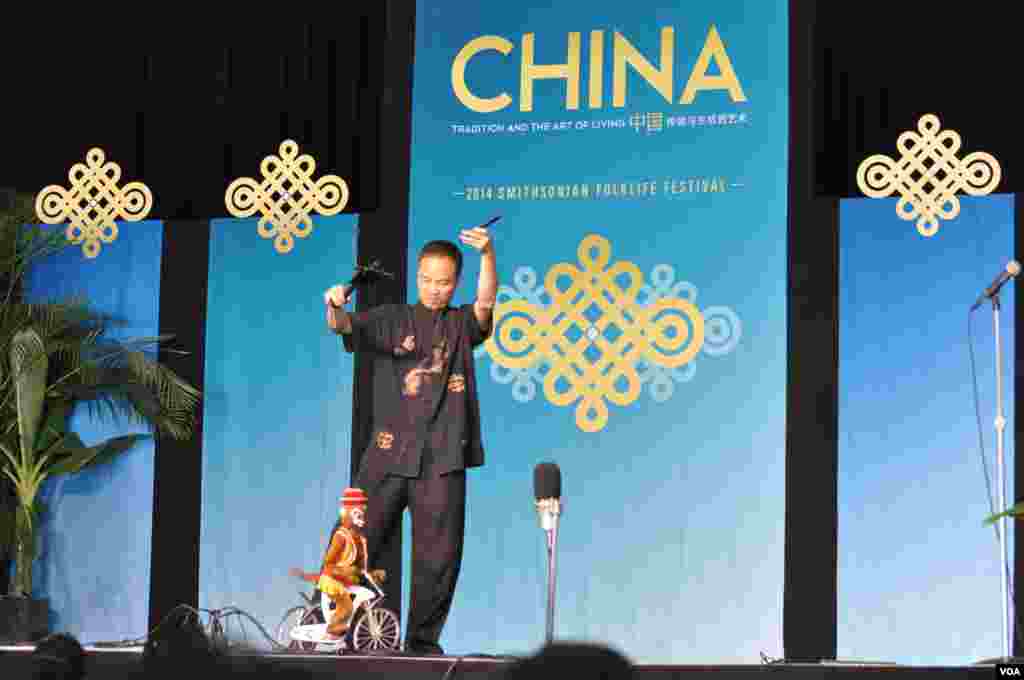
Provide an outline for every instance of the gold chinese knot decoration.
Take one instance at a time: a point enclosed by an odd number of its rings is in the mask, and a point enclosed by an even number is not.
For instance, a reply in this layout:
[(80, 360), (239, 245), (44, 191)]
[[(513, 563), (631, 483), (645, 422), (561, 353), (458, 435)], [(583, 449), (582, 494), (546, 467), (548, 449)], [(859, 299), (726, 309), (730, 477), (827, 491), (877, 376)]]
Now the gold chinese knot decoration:
[(662, 369), (676, 369), (690, 363), (705, 344), (705, 317), (691, 301), (669, 295), (657, 295), (645, 305), (637, 302), (642, 290), (650, 291), (639, 268), (633, 262), (619, 261), (611, 265), (611, 247), (608, 240), (595, 234), (582, 239), (577, 251), (579, 265), (564, 262), (551, 267), (544, 280), (543, 290), (552, 302), (541, 306), (536, 291), (500, 303), (495, 309), (495, 332), (483, 346), (496, 365), (523, 373), (543, 363), (549, 370), (539, 379), (548, 402), (563, 408), (576, 404), (576, 424), (582, 431), (596, 432), (605, 428), (609, 419), (609, 404), (625, 407), (638, 399), (644, 379), (638, 366), (646, 363)]
[(296, 237), (305, 238), (311, 233), (313, 225), (310, 215), (314, 211), (325, 216), (339, 214), (349, 202), (349, 188), (344, 179), (334, 175), (328, 175), (314, 181), (313, 177), (316, 166), (314, 159), (308, 154), (299, 155), (298, 145), (294, 141), (286, 140), (279, 147), (280, 156), (269, 155), (261, 163), (262, 182), (248, 177), (237, 178), (227, 188), (225, 198), (227, 208), (231, 215), (241, 218), (249, 217), (259, 212), (262, 216), (256, 229), (262, 238), (274, 238), (274, 247), (279, 253), (286, 254), (293, 250)]
[(899, 136), (896, 144), (901, 156), (897, 161), (884, 155), (873, 155), (863, 161), (857, 169), (857, 185), (865, 195), (872, 198), (883, 198), (897, 192), (901, 195), (896, 208), (899, 217), (905, 220), (917, 220), (917, 230), (922, 236), (929, 237), (938, 232), (939, 219), (952, 220), (960, 214), (960, 202), (956, 194), (959, 190), (975, 196), (990, 194), (998, 185), (1001, 178), (1001, 167), (994, 157), (985, 152), (974, 152), (961, 158), (956, 155), (961, 146), (961, 137), (953, 130), (940, 130), (940, 122), (937, 116), (928, 113), (918, 121), (918, 132), (906, 131)]
[(85, 164), (77, 163), (69, 170), (69, 189), (56, 185), (47, 186), (40, 191), (36, 198), (35, 209), (37, 217), (45, 224), (57, 224), (70, 220), (65, 237), (75, 245), (81, 244), (84, 256), (91, 259), (99, 255), (102, 243), (111, 243), (117, 238), (119, 230), (115, 220), (140, 221), (148, 215), (154, 203), (150, 189), (141, 182), (131, 182), (120, 188), (121, 169), (115, 162), (106, 162), (105, 152), (98, 148), (88, 150)]

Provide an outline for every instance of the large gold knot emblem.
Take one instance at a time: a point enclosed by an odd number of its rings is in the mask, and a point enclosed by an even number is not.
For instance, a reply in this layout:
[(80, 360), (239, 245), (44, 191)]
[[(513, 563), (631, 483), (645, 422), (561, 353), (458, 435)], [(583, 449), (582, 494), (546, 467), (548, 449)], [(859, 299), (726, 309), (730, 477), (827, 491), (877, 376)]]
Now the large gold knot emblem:
[(917, 230), (922, 236), (929, 237), (938, 232), (938, 219), (952, 220), (960, 213), (960, 202), (956, 194), (960, 190), (975, 196), (990, 194), (998, 185), (1001, 178), (1001, 167), (994, 157), (984, 152), (974, 152), (961, 159), (956, 155), (962, 145), (959, 134), (951, 130), (940, 130), (940, 122), (937, 116), (928, 113), (919, 120), (917, 133), (905, 130), (896, 141), (901, 158), (895, 160), (884, 155), (871, 155), (859, 165), (856, 178), (858, 186), (865, 195), (872, 198), (884, 198), (898, 191), (901, 197), (896, 208), (898, 216), (906, 221), (917, 219)]
[(299, 155), (298, 146), (294, 141), (286, 140), (280, 146), (280, 156), (271, 155), (264, 158), (261, 164), (262, 181), (247, 177), (237, 178), (228, 187), (225, 194), (226, 207), (233, 216), (243, 218), (262, 213), (257, 228), (260, 236), (267, 239), (274, 238), (274, 247), (280, 253), (285, 254), (293, 250), (296, 237), (305, 238), (312, 232), (313, 224), (309, 214), (315, 211), (324, 216), (339, 214), (349, 202), (349, 187), (343, 178), (333, 175), (326, 175), (317, 180), (312, 179), (317, 165), (309, 154)]
[[(637, 400), (646, 381), (662, 384), (668, 374), (682, 382), (693, 376), (686, 368), (702, 348), (708, 353), (729, 352), (739, 339), (739, 320), (730, 310), (710, 327), (716, 347), (706, 348), (706, 317), (687, 296), (676, 295), (691, 286), (686, 283), (659, 282), (659, 293), (646, 283), (638, 266), (628, 261), (611, 262), (611, 242), (597, 234), (584, 237), (577, 249), (578, 264), (562, 263), (554, 265), (545, 276), (542, 292), (531, 287), (536, 280), (517, 272), (517, 284), (524, 293), (518, 296), (504, 287), (495, 310), (495, 331), (483, 347), (496, 364), (508, 372), (491, 370), (498, 382), (518, 381), (513, 395), (522, 402), (532, 398), (530, 375), (542, 384), (544, 397), (553, 405), (565, 407), (575, 404), (576, 423), (581, 430), (594, 433), (606, 427), (609, 419), (609, 405), (626, 406)], [(541, 296), (550, 297), (550, 304), (542, 304)], [(649, 298), (642, 305), (641, 294)]]
[(86, 153), (86, 162), (73, 165), (68, 174), (70, 190), (55, 184), (42, 189), (37, 196), (35, 206), (37, 217), (44, 223), (57, 224), (70, 219), (70, 223), (65, 232), (67, 240), (76, 245), (81, 244), (84, 256), (91, 259), (100, 255), (101, 243), (111, 243), (117, 238), (119, 230), (115, 220), (140, 221), (148, 215), (153, 205), (153, 197), (149, 188), (141, 182), (131, 182), (122, 187), (118, 186), (122, 171), (118, 164), (107, 161), (103, 149), (93, 148)]

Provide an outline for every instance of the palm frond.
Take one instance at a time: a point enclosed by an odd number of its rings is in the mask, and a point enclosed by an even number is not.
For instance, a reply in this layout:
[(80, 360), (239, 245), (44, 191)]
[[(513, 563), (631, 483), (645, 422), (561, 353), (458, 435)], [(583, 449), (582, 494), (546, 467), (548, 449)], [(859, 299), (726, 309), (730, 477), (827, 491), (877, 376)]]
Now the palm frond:
[(88, 324), (95, 326), (102, 326), (103, 318), (97, 318), (95, 313), (90, 309), (84, 297), (72, 296), (67, 299), (38, 301), (27, 304), (28, 312), (33, 322), (46, 337), (53, 337), (67, 329), (73, 328)]
[(11, 378), (14, 384), (14, 391), (18, 411), (17, 416), (19, 427), (22, 458), (26, 460), (33, 454), (37, 436), (42, 420), (46, 394), (46, 381), (48, 364), (45, 346), (42, 339), (34, 329), (29, 327), (17, 334), (10, 347)]
[(76, 367), (83, 364), (86, 353), (90, 347), (95, 345), (99, 340), (103, 330), (96, 330), (79, 337), (63, 338), (47, 342), (47, 351), (49, 355), (57, 360), (63, 367)]
[(43, 227), (36, 222), (34, 195), (17, 196), (13, 207), (0, 212), (0, 302), (0, 325), (8, 317), (11, 304), (17, 301), (24, 276), (34, 262), (54, 254), (71, 245), (62, 229), (57, 227)]
[(68, 449), (63, 457), (51, 468), (51, 474), (65, 474), (78, 472), (86, 467), (102, 465), (111, 462), (120, 454), (130, 449), (138, 442), (146, 438), (144, 435), (134, 434), (110, 438), (94, 446)]
[(177, 439), (184, 439), (192, 434), (195, 420), (192, 414), (199, 401), (199, 392), (170, 369), (138, 352), (128, 352), (122, 357), (124, 365), (105, 367), (94, 367), (96, 380), (76, 382), (64, 387), (66, 394), (75, 401), (85, 404), (91, 416), (101, 420), (125, 418), (136, 424), (152, 426), (155, 430)]

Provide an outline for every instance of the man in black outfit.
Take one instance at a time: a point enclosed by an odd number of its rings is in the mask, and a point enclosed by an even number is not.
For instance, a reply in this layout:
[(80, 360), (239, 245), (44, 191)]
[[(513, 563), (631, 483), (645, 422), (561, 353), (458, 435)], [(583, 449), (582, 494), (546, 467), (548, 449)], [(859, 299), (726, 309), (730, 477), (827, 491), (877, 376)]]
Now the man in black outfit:
[(366, 312), (348, 313), (343, 307), (348, 301), (343, 285), (325, 291), (328, 327), (342, 336), (346, 351), (368, 351), (374, 355), (374, 430), (353, 484), (366, 491), (370, 501), (365, 530), (371, 565), (399, 530), (402, 511), (408, 506), (412, 517), (412, 583), (405, 651), (424, 654), (444, 654), (438, 642), (452, 603), (461, 563), (465, 517), (466, 469), (484, 464), (473, 350), (490, 336), (498, 286), (494, 250), (490, 235), (484, 227), (461, 231), (459, 240), (482, 253), (476, 301), (457, 308), (449, 307), (461, 275), (462, 255), (455, 243), (435, 240), (425, 245), (419, 254), (417, 274), (418, 302), (412, 305), (382, 305)]

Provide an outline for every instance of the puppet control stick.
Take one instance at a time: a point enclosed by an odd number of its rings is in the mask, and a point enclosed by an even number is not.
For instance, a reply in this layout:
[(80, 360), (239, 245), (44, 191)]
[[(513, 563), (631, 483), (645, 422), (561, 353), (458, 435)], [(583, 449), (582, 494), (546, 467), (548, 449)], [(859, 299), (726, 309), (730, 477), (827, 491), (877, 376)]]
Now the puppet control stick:
[(348, 283), (344, 286), (344, 294), (346, 299), (354, 287), (360, 284), (373, 282), (381, 277), (394, 278), (393, 274), (382, 269), (380, 260), (374, 260), (368, 265), (361, 266), (357, 265), (355, 268), (355, 273)]

